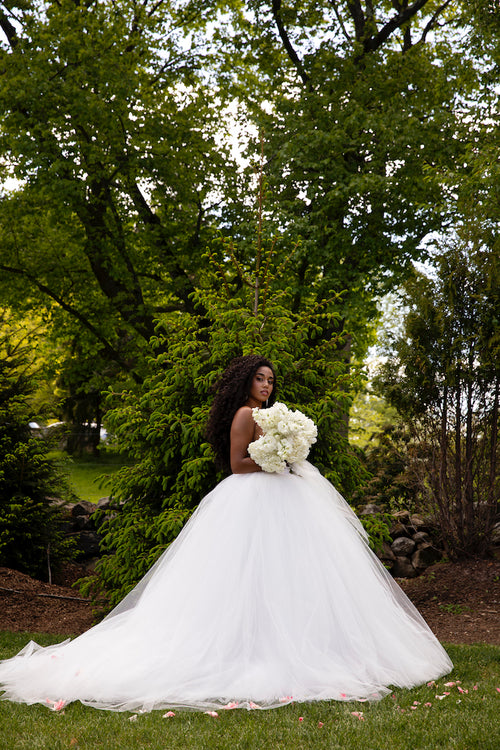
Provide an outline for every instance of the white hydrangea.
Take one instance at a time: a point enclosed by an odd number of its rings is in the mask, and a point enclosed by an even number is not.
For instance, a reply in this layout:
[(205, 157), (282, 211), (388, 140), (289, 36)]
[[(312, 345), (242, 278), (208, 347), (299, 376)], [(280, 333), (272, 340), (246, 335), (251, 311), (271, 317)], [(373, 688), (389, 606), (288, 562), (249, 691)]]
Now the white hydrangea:
[(311, 445), (316, 442), (317, 428), (313, 421), (301, 412), (289, 410), (284, 403), (277, 402), (268, 409), (255, 408), (252, 412), (255, 422), (260, 426), (264, 433), (259, 439), (249, 444), (248, 449), (250, 457), (265, 471), (271, 473), (282, 473), (286, 466), (307, 458)]

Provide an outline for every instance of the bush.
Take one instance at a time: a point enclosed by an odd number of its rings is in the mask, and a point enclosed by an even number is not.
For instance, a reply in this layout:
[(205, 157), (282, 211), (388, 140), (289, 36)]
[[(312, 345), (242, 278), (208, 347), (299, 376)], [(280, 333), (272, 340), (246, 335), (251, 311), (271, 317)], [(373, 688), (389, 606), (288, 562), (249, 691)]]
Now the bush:
[(48, 459), (44, 443), (30, 434), (28, 400), (31, 389), (26, 373), (27, 367), (26, 354), (13, 344), (14, 336), (11, 324), (4, 313), (0, 318), (0, 485), (0, 565), (12, 568), (36, 577), (50, 577), (51, 566), (56, 567), (72, 555), (72, 543), (64, 539), (60, 516), (60, 508), (53, 504), (54, 497), (62, 498), (68, 492), (64, 479), (52, 461)]
[(215, 468), (211, 449), (204, 436), (214, 383), (233, 357), (256, 352), (272, 360), (277, 370), (278, 399), (304, 412), (317, 423), (319, 438), (310, 457), (323, 473), (344, 491), (350, 492), (359, 479), (360, 464), (348, 446), (343, 418), (348, 406), (352, 378), (341, 355), (343, 340), (335, 332), (338, 321), (334, 299), (291, 313), (293, 291), (286, 289), (269, 292), (255, 310), (253, 293), (245, 300), (245, 289), (225, 282), (220, 287), (198, 291), (194, 301), (203, 312), (198, 316), (185, 313), (162, 322), (153, 345), (157, 353), (149, 362), (150, 374), (140, 388), (109, 396), (114, 406), (107, 414), (107, 422), (121, 447), (135, 463), (119, 472), (112, 493), (115, 501), (125, 503), (120, 513), (110, 513), (99, 528), (104, 537), (103, 546), (107, 553), (98, 563), (97, 575), (85, 581), (83, 591), (100, 597), (107, 592), (113, 604), (119, 601), (148, 569), (176, 536), (202, 498), (222, 477)]

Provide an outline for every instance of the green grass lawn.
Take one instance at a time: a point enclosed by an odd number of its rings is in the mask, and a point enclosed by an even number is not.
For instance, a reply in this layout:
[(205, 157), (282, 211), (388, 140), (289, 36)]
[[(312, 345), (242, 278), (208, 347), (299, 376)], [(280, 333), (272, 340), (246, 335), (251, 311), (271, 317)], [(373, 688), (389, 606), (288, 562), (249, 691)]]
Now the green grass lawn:
[[(324, 748), (330, 750), (494, 750), (500, 749), (500, 647), (480, 645), (470, 646), (449, 646), (448, 651), (455, 664), (454, 672), (434, 685), (409, 690), (398, 690), (375, 704), (326, 702), (292, 705), (268, 711), (221, 710), (217, 719), (198, 712), (176, 711), (174, 718), (163, 718), (165, 710), (140, 715), (94, 710), (75, 702), (58, 714), (41, 705), (27, 706), (0, 701), (0, 750), (60, 750), (70, 748), (85, 750), (308, 750)], [(0, 633), (0, 657), (4, 658), (13, 654), (23, 646), (29, 637), (25, 634)], [(57, 637), (42, 635), (34, 638), (44, 645), (58, 641)], [(447, 688), (445, 682), (456, 682)], [(361, 718), (351, 712), (362, 712)]]
[(103, 453), (97, 457), (89, 456), (71, 457), (59, 452), (52, 452), (51, 456), (60, 460), (64, 472), (68, 475), (71, 487), (77, 497), (81, 500), (86, 500), (96, 503), (101, 498), (109, 495), (109, 480), (122, 466), (126, 465), (126, 460), (117, 453)]

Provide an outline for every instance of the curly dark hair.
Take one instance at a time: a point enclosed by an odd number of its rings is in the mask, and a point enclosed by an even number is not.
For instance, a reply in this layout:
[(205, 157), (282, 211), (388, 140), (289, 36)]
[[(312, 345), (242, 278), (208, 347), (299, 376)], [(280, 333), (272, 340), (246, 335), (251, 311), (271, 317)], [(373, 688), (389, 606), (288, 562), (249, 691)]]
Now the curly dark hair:
[(276, 377), (274, 367), (270, 361), (259, 355), (252, 354), (238, 357), (232, 360), (215, 385), (215, 397), (210, 412), (206, 432), (206, 436), (215, 453), (217, 467), (230, 473), (230, 431), (233, 418), (237, 410), (247, 401), (254, 376), (259, 367), (266, 366), (272, 370), (274, 377), (274, 385), (266, 406), (271, 406), (276, 400)]

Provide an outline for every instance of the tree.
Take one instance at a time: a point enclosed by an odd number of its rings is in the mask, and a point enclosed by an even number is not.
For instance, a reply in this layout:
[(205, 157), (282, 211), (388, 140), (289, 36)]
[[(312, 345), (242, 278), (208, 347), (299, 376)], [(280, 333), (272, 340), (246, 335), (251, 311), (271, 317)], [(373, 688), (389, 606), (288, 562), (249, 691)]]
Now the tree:
[[(449, 0), (385, 1), (270, 3), (209, 2), (161, 3), (127, 0), (81, 3), (76, 0), (46, 3), (3, 3), (0, 13), (4, 42), (0, 50), (1, 157), (7, 170), (20, 181), (18, 190), (4, 195), (0, 203), (0, 296), (17, 309), (43, 308), (54, 337), (64, 337), (64, 348), (82, 357), (80, 367), (70, 358), (63, 374), (70, 394), (100, 409), (100, 399), (86, 398), (117, 378), (143, 379), (151, 337), (159, 320), (167, 331), (173, 312), (193, 314), (196, 291), (206, 282), (203, 252), (219, 230), (237, 240), (238, 262), (254, 261), (253, 165), (243, 174), (227, 148), (227, 102), (234, 99), (240, 115), (261, 130), (266, 161), (266, 217), (279, 237), (274, 248), (285, 259), (293, 237), (303, 237), (280, 285), (294, 290), (289, 303), (293, 312), (342, 291), (342, 314), (323, 329), (325, 341), (339, 334), (345, 362), (362, 357), (370, 337), (376, 295), (400, 282), (411, 270), (413, 259), (425, 256), (425, 237), (448, 221), (456, 180), (469, 169), (463, 157), (468, 135), (459, 126), (471, 113), (459, 110), (476, 89), (475, 59), (463, 54), (452, 32), (463, 4)], [(230, 253), (223, 261), (230, 274)]]
[(43, 441), (31, 435), (29, 427), (29, 396), (32, 390), (30, 384), (33, 380), (33, 368), (22, 336), (16, 323), (5, 310), (0, 310), (0, 494), (2, 501), (0, 508), (0, 565), (11, 567), (37, 577), (51, 576), (52, 566), (56, 567), (72, 556), (72, 544), (64, 538), (59, 506), (54, 503), (55, 498), (63, 499), (69, 497), (69, 491), (58, 469), (48, 457), (46, 447)]
[(458, 137), (462, 103), (477, 83), (471, 59), (466, 57), (450, 31), (460, 20), (460, 3), (426, 1), (413, 2), (311, 2), (287, 3), (276, 0), (267, 4), (248, 2), (248, 24), (236, 41), (239, 50), (246, 43), (247, 65), (240, 76), (253, 75), (244, 91), (238, 77), (234, 88), (265, 138), (266, 174), (269, 184), (269, 209), (277, 225), (302, 239), (301, 250), (289, 272), (294, 292), (294, 309), (313, 297), (320, 299), (332, 290), (347, 290), (343, 297), (344, 319), (354, 337), (356, 354), (364, 353), (368, 320), (376, 315), (374, 297), (396, 287), (412, 271), (412, 260), (425, 258), (425, 237), (448, 223), (453, 206), (444, 178), (462, 171), (467, 139)]
[[(201, 499), (222, 475), (216, 473), (212, 453), (204, 435), (214, 382), (233, 357), (257, 351), (271, 359), (278, 369), (278, 398), (310, 415), (317, 424), (319, 436), (313, 452), (315, 464), (337, 485), (349, 493), (360, 479), (360, 466), (340, 428), (339, 402), (345, 403), (352, 378), (338, 354), (339, 342), (335, 336), (325, 342), (322, 332), (326, 324), (332, 325), (337, 316), (335, 299), (309, 306), (297, 314), (290, 311), (291, 290), (280, 290), (280, 276), (275, 282), (272, 243), (261, 245), (263, 273), (236, 262), (233, 282), (221, 266), (216, 250), (209, 256), (217, 272), (205, 288), (196, 292), (195, 299), (204, 315), (175, 315), (166, 337), (161, 328), (155, 341), (156, 353), (148, 362), (149, 374), (141, 385), (111, 396), (115, 408), (107, 416), (121, 446), (136, 463), (120, 472), (113, 488), (115, 506), (100, 527), (107, 553), (97, 565), (96, 575), (86, 582), (84, 590), (109, 595), (111, 604), (118, 602), (150, 567), (177, 534)], [(117, 502), (125, 503), (116, 513)]]
[(143, 353), (160, 313), (174, 309), (192, 311), (191, 293), (201, 266), (201, 255), (210, 237), (214, 203), (235, 170), (224, 148), (215, 144), (214, 133), (220, 128), (213, 94), (199, 70), (201, 52), (186, 48), (177, 28), (183, 24), (182, 10), (164, 12), (161, 3), (111, 2), (86, 4), (67, 0), (42, 6), (36, 3), (3, 6), (0, 22), (7, 41), (1, 50), (0, 100), (3, 113), (1, 147), (3, 163), (20, 182), (19, 190), (3, 196), (0, 206), (0, 232), (3, 240), (0, 261), (2, 299), (18, 307), (43, 305), (57, 324), (63, 311), (101, 355), (138, 379), (142, 378)]
[[(223, 143), (227, 99), (235, 99), (242, 117), (256, 124), (265, 138), (268, 211), (277, 229), (304, 238), (286, 282), (294, 288), (293, 307), (343, 290), (344, 316), (360, 355), (367, 342), (366, 322), (374, 313), (373, 295), (399, 282), (423, 252), (422, 239), (443, 221), (443, 170), (454, 171), (454, 159), (464, 145), (456, 137), (456, 103), (475, 83), (468, 61), (445, 35), (458, 3), (423, 0), (414, 3), (354, 2), (242, 3), (137, 4), (134, 0), (84, 4), (68, 0), (41, 6), (4, 4), (0, 19), (6, 42), (1, 57), (2, 150), (4, 162), (23, 183), (19, 193), (1, 201), (3, 295), (17, 304), (44, 304), (51, 310), (63, 310), (100, 349), (101, 355), (141, 379), (144, 344), (153, 333), (155, 319), (173, 309), (192, 311), (191, 294), (203, 274), (201, 256), (217, 227), (237, 239), (240, 260), (252, 253), (254, 212), (248, 210), (249, 189)], [(244, 175), (252, 193), (251, 175)]]
[(446, 551), (452, 559), (476, 553), (486, 554), (489, 549), (492, 529), (498, 515), (500, 496), (500, 447), (498, 439), (500, 384), (499, 346), (500, 336), (500, 281), (497, 254), (483, 245), (475, 246), (459, 240), (438, 258), (437, 278), (433, 279), (420, 274), (406, 288), (406, 302), (411, 307), (406, 317), (404, 334), (393, 343), (393, 353), (381, 370), (379, 382), (387, 399), (398, 411), (418, 448), (418, 460), (413, 463), (413, 473), (417, 480), (421, 495), (426, 498), (428, 506), (437, 510)]

